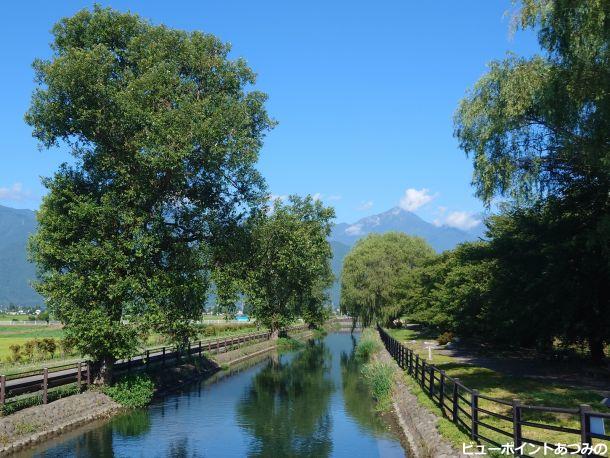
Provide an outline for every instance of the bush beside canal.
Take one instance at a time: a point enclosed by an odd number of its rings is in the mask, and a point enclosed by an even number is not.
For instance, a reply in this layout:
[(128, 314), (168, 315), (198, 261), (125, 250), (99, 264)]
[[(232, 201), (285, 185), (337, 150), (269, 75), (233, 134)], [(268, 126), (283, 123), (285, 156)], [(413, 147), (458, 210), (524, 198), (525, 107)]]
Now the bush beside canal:
[(120, 378), (117, 382), (110, 386), (102, 388), (104, 392), (116, 402), (125, 407), (132, 408), (142, 407), (148, 405), (152, 399), (155, 391), (155, 385), (150, 376), (142, 373), (140, 374), (131, 374)]
[(294, 338), (290, 337), (281, 337), (277, 339), (277, 349), (280, 351), (286, 351), (295, 350), (303, 347), (304, 343)]

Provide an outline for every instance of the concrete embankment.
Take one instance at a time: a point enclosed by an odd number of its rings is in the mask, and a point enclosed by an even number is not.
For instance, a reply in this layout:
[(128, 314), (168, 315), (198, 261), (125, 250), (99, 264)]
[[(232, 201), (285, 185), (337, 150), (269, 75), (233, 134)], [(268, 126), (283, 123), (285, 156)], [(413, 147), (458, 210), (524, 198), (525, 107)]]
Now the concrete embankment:
[[(83, 393), (63, 398), (45, 405), (40, 405), (27, 408), (5, 417), (0, 418), (0, 456), (4, 456), (50, 439), (96, 420), (108, 418), (122, 411), (122, 407), (105, 394), (94, 388)], [(219, 371), (225, 367), (237, 364), (276, 349), (277, 343), (273, 341), (265, 341), (224, 352), (210, 355), (205, 359), (194, 364), (188, 363), (151, 372), (151, 376), (156, 384), (156, 397), (162, 396), (172, 391), (179, 389), (190, 383)], [(307, 340), (312, 334), (309, 330), (292, 336), (298, 340)]]

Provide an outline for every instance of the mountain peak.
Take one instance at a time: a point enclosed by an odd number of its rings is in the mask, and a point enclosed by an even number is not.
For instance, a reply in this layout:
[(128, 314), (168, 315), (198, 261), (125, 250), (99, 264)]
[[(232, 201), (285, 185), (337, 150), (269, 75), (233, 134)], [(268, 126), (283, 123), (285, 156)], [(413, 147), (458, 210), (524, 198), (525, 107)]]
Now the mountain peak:
[(414, 213), (397, 206), (384, 212), (362, 218), (354, 223), (350, 224), (345, 223), (337, 224), (334, 228), (330, 238), (351, 246), (359, 239), (371, 233), (383, 233), (391, 231), (396, 231), (422, 237), (438, 252), (452, 248), (459, 243), (475, 239), (473, 235), (456, 228), (445, 226), (438, 227), (424, 220)]

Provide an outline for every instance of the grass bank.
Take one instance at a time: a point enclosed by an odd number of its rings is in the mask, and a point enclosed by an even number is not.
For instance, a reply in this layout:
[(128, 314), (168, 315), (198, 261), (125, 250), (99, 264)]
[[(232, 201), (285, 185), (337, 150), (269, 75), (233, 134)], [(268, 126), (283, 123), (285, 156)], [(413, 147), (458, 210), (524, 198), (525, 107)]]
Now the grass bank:
[(394, 370), (390, 365), (373, 357), (377, 353), (383, 349), (382, 345), (373, 329), (365, 329), (362, 333), (355, 350), (356, 357), (362, 364), (361, 373), (366, 384), (369, 388), (372, 396), (376, 402), (376, 409), (380, 411), (389, 411), (392, 401), (392, 391), (394, 383)]

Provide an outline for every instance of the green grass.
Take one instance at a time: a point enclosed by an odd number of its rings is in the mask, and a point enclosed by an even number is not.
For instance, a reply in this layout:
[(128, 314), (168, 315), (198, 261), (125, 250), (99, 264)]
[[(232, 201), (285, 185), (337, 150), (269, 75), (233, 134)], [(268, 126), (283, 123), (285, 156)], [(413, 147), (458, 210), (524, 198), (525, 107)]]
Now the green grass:
[(361, 371), (365, 381), (369, 387), (373, 396), (376, 401), (376, 408), (381, 411), (385, 411), (390, 408), (392, 399), (392, 392), (394, 381), (394, 368), (388, 364), (378, 361), (373, 361), (364, 365)]
[(365, 329), (363, 332), (355, 350), (355, 355), (359, 360), (364, 362), (368, 361), (372, 354), (378, 351), (382, 348), (381, 344), (373, 333), (377, 332), (370, 329)]
[(277, 349), (280, 351), (289, 351), (299, 349), (306, 345), (302, 342), (291, 337), (281, 337), (277, 339)]
[[(609, 408), (604, 408), (600, 403), (602, 395), (594, 391), (532, 378), (510, 376), (490, 369), (461, 362), (455, 358), (443, 355), (434, 355), (432, 364), (446, 372), (450, 377), (459, 378), (464, 386), (477, 390), (484, 395), (508, 401), (519, 399), (523, 404), (556, 407), (576, 408), (581, 404), (589, 404), (594, 410), (610, 412)], [(579, 429), (579, 418), (575, 415), (571, 415), (537, 412), (525, 410), (523, 420)], [(414, 330), (403, 329), (399, 330), (389, 330), (390, 334), (407, 345), (423, 358), (427, 358), (428, 352), (423, 342), (431, 339), (429, 335), (423, 335)], [(522, 436), (549, 443), (576, 443), (579, 438), (572, 434), (548, 431), (537, 428), (523, 426)], [(461, 444), (469, 440), (468, 436), (447, 419), (441, 419), (439, 426), (441, 433), (461, 448)], [(405, 375), (407, 382), (422, 403), (441, 416), (441, 412), (410, 376)], [(512, 434), (512, 424), (487, 414), (479, 413), (479, 420)], [(490, 411), (505, 415), (512, 416), (511, 407), (480, 399), (479, 406)], [(509, 438), (481, 426), (480, 433), (500, 443), (511, 442)], [(468, 412), (470, 408), (467, 404), (460, 401), (460, 405)]]
[(1, 314), (0, 312), (0, 321), (30, 321), (30, 319), (31, 315), (17, 315)]

